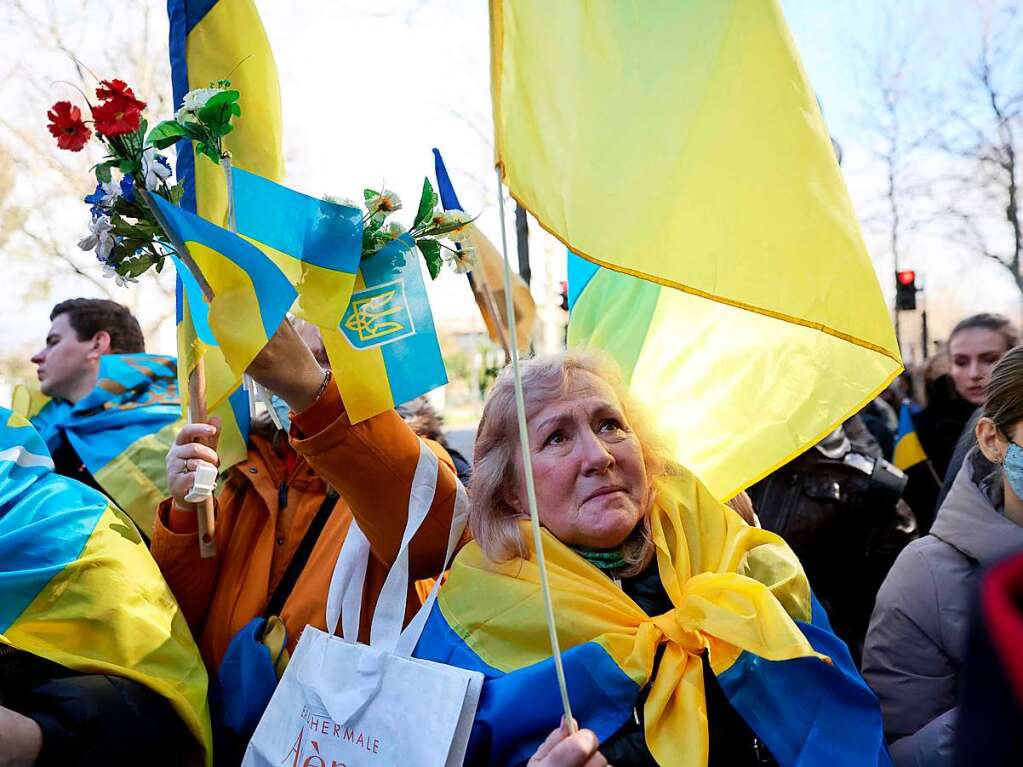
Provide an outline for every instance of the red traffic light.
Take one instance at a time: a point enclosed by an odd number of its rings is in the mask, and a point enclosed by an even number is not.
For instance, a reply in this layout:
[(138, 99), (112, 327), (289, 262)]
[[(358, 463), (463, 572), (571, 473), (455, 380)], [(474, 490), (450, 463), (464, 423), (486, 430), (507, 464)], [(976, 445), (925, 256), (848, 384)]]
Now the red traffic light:
[(898, 271), (896, 275), (898, 283), (905, 286), (914, 285), (916, 276), (915, 271), (911, 270), (905, 270), (903, 271)]

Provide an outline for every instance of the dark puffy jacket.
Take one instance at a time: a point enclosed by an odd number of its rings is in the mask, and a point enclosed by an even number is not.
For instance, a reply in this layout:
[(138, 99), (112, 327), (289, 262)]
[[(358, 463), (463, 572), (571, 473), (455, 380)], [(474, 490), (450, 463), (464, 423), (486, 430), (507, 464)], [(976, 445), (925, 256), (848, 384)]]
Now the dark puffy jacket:
[(117, 676), (97, 674), (81, 674), (30, 654), (0, 644), (0, 704), (35, 721), (43, 732), (43, 748), (35, 767), (101, 767), (142, 763), (166, 767), (190, 764), (194, 756), (194, 739), (166, 699), (138, 682)]
[(963, 663), (972, 598), (982, 570), (1009, 555), (1023, 551), (1023, 528), (1004, 517), (999, 510), (1000, 475), (982, 476), (986, 463), (975, 453), (967, 459), (936, 518), (930, 534), (910, 544), (900, 554), (878, 594), (864, 648), (862, 674), (878, 696), (895, 767), (937, 767), (951, 764)]

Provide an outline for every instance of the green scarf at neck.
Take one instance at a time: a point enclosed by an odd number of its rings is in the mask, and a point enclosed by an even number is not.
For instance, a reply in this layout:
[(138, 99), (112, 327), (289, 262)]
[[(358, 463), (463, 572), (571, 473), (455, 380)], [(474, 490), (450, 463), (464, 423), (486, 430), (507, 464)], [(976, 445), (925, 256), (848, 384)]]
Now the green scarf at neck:
[(569, 546), (573, 551), (602, 571), (607, 572), (620, 569), (626, 565), (620, 549), (605, 550), (582, 548), (584, 547)]

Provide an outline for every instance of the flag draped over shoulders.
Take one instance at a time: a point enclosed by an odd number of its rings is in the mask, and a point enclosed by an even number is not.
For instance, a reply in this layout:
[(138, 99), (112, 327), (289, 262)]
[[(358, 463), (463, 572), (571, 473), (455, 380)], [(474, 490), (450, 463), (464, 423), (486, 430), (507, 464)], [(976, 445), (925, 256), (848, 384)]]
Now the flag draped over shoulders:
[(776, 0), (705, 0), (632, 4), (601, 0), (584, 4), (491, 0), (492, 82), (497, 161), (512, 196), (586, 263), (569, 269), (573, 301), (568, 344), (606, 348), (621, 362), (633, 392), (658, 412), (661, 423), (671, 431), (679, 460), (697, 473), (720, 499), (730, 496), (805, 450), (878, 393), (902, 368), (890, 319), (820, 112)]
[(90, 394), (76, 403), (37, 397), (26, 391), (15, 395), (14, 410), (31, 421), (52, 453), (66, 439), (103, 491), (125, 512), (146, 536), (151, 536), (155, 509), (168, 493), (166, 478), (165, 457), (182, 424), (175, 358), (167, 356), (138, 353), (134, 354), (103, 355), (100, 360), (96, 386)]
[[(574, 716), (603, 741), (629, 721), (641, 690), (650, 684), (643, 710), (646, 742), (659, 765), (705, 766), (709, 747), (701, 654), (707, 651), (710, 667), (733, 705), (782, 765), (828, 764), (835, 766), (889, 765), (877, 701), (858, 674), (845, 646), (834, 636), (793, 553), (777, 535), (745, 524), (686, 470), (659, 481), (651, 522), (658, 574), (674, 609), (662, 615), (648, 616), (612, 580), (545, 531), (544, 545)], [(416, 651), (416, 656), (482, 671), (486, 677), (469, 752), (491, 764), (523, 765), (545, 736), (561, 710), (545, 627), (536, 556), (497, 564), (487, 561), (477, 543), (471, 543), (458, 554)], [(523, 522), (524, 540), (531, 540)]]
[(101, 494), (72, 479), (55, 474), (43, 440), (26, 419), (0, 407), (0, 643), (81, 672), (118, 675), (139, 682), (170, 701), (204, 753), (207, 765), (211, 763), (206, 671), (184, 617), (148, 551), (132, 524)]

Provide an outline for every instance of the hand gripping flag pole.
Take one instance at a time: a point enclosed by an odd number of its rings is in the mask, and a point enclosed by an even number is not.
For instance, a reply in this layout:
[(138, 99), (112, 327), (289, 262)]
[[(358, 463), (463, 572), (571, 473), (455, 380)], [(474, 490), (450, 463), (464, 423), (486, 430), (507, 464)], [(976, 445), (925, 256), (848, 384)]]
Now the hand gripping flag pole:
[(510, 350), (521, 451), (531, 525), (552, 654), (565, 717), (565, 726), (572, 735), (577, 729), (572, 714), (556, 628), (551, 595), (542, 541), (532, 469), (525, 412), (523, 389), (519, 361), (517, 333), (510, 264), (508, 253), (503, 192), (501, 175), (498, 167), (497, 178), (498, 202), (501, 227), (502, 254), (504, 263), (504, 288)]
[[(213, 291), (201, 271), (195, 263), (183, 241), (178, 238), (157, 205), (153, 203), (147, 190), (139, 188), (139, 192), (181, 259), (197, 282), (208, 301), (213, 299)], [(216, 557), (214, 501), (212, 495), (197, 504), (197, 519), (200, 556), (205, 559)], [(188, 419), (190, 423), (207, 423), (205, 370), (201, 361), (188, 375), (189, 396)]]

